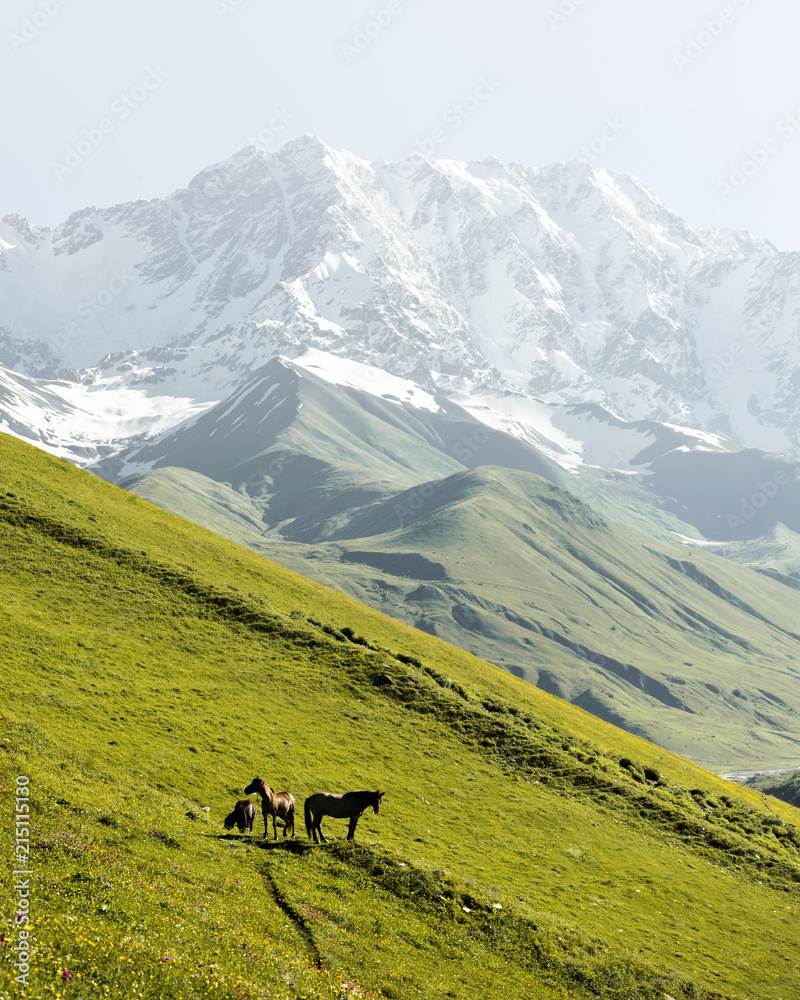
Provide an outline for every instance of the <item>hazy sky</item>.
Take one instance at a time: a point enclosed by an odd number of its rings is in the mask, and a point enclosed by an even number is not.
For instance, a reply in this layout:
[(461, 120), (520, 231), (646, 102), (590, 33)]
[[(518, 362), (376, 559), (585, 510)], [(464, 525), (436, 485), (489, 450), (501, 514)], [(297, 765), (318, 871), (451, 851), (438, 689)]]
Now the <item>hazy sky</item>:
[(490, 155), (535, 166), (580, 155), (595, 165), (633, 173), (691, 224), (744, 228), (773, 240), (781, 249), (800, 250), (800, 73), (797, 68), (800, 9), (796, 0), (369, 0), (59, 0), (4, 0), (2, 5), (3, 181), (0, 215), (17, 211), (39, 225), (56, 225), (78, 208), (156, 196), (183, 186), (203, 167), (226, 158), (249, 139), (271, 150), (305, 131), (367, 159), (399, 159), (421, 148), (441, 158), (476, 159)]

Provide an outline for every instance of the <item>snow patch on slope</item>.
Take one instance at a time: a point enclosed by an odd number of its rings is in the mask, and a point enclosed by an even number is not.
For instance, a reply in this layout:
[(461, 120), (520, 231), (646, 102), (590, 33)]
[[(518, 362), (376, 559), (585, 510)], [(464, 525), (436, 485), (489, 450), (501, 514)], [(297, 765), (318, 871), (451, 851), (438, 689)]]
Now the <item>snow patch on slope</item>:
[(87, 385), (58, 380), (30, 379), (0, 367), (0, 430), (29, 441), (49, 452), (84, 466), (100, 458), (156, 436), (165, 430), (207, 409), (210, 404), (183, 397), (153, 395), (142, 389), (111, 386), (103, 380)]
[(332, 384), (354, 388), (392, 402), (403, 403), (427, 411), (436, 412), (440, 409), (435, 397), (411, 381), (391, 374), (380, 368), (323, 352), (316, 349), (311, 349), (292, 359), (291, 364), (299, 366)]

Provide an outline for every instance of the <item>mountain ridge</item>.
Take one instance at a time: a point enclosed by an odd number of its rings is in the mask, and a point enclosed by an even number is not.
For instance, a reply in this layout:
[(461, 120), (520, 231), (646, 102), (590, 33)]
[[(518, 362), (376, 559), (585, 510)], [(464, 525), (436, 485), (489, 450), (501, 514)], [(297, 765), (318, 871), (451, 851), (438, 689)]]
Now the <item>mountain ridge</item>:
[(208, 401), (230, 391), (252, 369), (280, 353), (292, 355), (311, 347), (382, 367), (429, 387), (436, 378), (468, 378), (479, 385), (508, 388), (564, 403), (599, 401), (628, 420), (647, 418), (695, 426), (764, 450), (797, 453), (800, 439), (791, 386), (798, 365), (790, 338), (798, 311), (795, 274), (800, 256), (780, 253), (766, 241), (744, 234), (692, 229), (633, 178), (572, 163), (531, 169), (493, 159), (466, 164), (415, 157), (403, 164), (367, 163), (306, 136), (272, 153), (250, 148), (200, 172), (185, 189), (158, 200), (76, 212), (56, 230), (38, 230), (14, 216), (5, 216), (0, 271), (0, 361), (26, 375), (53, 379), (62, 369), (77, 371), (80, 382), (130, 388), (144, 386)]

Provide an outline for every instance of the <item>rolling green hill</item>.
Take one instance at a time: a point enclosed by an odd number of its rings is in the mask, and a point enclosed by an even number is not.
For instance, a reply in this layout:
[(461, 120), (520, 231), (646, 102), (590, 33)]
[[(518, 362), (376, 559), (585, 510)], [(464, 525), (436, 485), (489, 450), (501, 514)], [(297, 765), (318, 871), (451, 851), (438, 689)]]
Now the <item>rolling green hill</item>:
[[(277, 358), (222, 403), (124, 457), (111, 458), (94, 469), (140, 496), (303, 574), (473, 653), (601, 717), (719, 771), (796, 764), (800, 750), (799, 631), (796, 626), (795, 534), (780, 524), (761, 539), (716, 544), (710, 552), (676, 543), (675, 536), (696, 531), (674, 513), (691, 510), (695, 522), (713, 525), (730, 498), (750, 489), (750, 473), (766, 482), (778, 474), (786, 489), (774, 487), (784, 506), (793, 504), (795, 467), (787, 458), (743, 451), (686, 455), (679, 429), (639, 429), (637, 449), (646, 440), (661, 473), (647, 477), (583, 467), (580, 475), (570, 475), (535, 445), (486, 426), (454, 403), (441, 400), (428, 409), (331, 382)], [(760, 573), (732, 564), (731, 559), (753, 561)], [(699, 483), (711, 498), (704, 507)], [(672, 488), (680, 499), (664, 500)], [(660, 494), (647, 484), (660, 481)]]
[[(103, 997), (477, 997), (500, 991), (511, 998), (786, 999), (797, 989), (800, 811), (719, 778), (463, 652), (284, 569), (13, 439), (0, 436), (0, 635), (4, 664), (0, 789), (4, 828), (11, 832), (16, 803), (30, 806), (29, 820), (17, 825), (17, 863), (30, 867), (30, 885), (20, 887), (7, 863), (2, 878), (0, 996)], [(302, 799), (312, 791), (379, 787), (387, 793), (380, 814), (361, 818), (355, 845), (344, 841), (344, 821), (324, 821), (331, 844), (313, 848), (301, 831), (295, 841), (224, 831), (221, 820), (255, 774)], [(25, 940), (14, 916), (29, 897), (28, 982), (15, 982), (15, 957)]]
[(608, 522), (552, 483), (526, 472), (484, 467), (435, 480), (352, 510), (313, 543), (291, 541), (257, 526), (248, 497), (191, 472), (157, 469), (132, 487), (133, 491), (239, 541), (289, 567), (461, 647), (612, 722), (711, 768), (722, 770), (796, 763), (800, 749), (800, 630), (796, 629), (797, 591), (707, 552), (665, 542)]

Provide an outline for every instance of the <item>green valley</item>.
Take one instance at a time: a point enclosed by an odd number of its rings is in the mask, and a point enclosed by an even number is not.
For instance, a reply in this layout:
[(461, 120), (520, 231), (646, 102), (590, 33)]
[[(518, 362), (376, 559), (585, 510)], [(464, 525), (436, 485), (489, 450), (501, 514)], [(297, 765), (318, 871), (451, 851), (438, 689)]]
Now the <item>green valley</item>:
[[(243, 544), (303, 574), (461, 647), (602, 717), (715, 769), (793, 764), (800, 753), (797, 721), (800, 710), (800, 637), (795, 630), (797, 594), (794, 588), (704, 551), (660, 540), (604, 520), (565, 491), (533, 474), (484, 466), (423, 484), (324, 520), (327, 537), (296, 541), (293, 522), (282, 533), (264, 530), (247, 495), (186, 470), (158, 469), (131, 486), (134, 492)], [(295, 530), (302, 538), (310, 530), (306, 522)]]
[[(302, 574), (460, 647), (601, 717), (718, 771), (795, 765), (799, 760), (800, 634), (796, 629), (795, 533), (780, 521), (766, 536), (745, 540), (686, 545), (677, 540), (698, 534), (676, 511), (710, 526), (750, 480), (783, 482), (773, 499), (777, 515), (794, 506), (798, 485), (791, 460), (758, 452), (685, 452), (691, 431), (651, 424), (633, 428), (584, 406), (570, 420), (599, 421), (592, 433), (624, 434), (633, 449), (646, 446), (660, 472), (645, 477), (588, 467), (573, 476), (534, 444), (491, 429), (458, 405), (413, 388), (413, 407), (394, 397), (332, 383), (300, 365), (276, 358), (225, 401), (143, 447), (99, 464), (92, 470), (136, 494)], [(690, 506), (663, 498), (671, 489)], [(397, 392), (412, 391), (398, 379)]]

